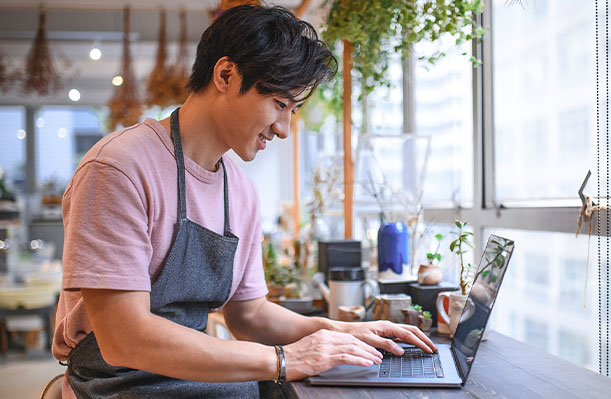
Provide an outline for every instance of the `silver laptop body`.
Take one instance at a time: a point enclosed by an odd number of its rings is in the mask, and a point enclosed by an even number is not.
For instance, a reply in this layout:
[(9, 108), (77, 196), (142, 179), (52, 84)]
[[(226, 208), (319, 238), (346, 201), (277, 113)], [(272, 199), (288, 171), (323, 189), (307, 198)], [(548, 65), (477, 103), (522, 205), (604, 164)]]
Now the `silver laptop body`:
[(316, 376), (311, 377), (307, 380), (313, 385), (376, 386), (431, 387), (462, 387), (466, 382), (484, 332), (514, 247), (514, 241), (493, 235), (489, 238), (477, 271), (459, 323), (451, 345), (443, 344), (437, 345), (438, 353), (433, 355), (426, 354), (412, 345), (399, 343), (406, 351), (402, 357), (385, 354), (382, 365), (374, 365), (367, 367), (343, 365), (335, 367)]

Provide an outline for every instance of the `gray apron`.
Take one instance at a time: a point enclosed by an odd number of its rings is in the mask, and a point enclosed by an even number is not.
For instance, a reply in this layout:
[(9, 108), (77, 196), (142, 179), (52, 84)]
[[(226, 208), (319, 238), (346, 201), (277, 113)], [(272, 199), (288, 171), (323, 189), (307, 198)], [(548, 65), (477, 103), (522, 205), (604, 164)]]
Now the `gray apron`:
[[(184, 326), (203, 332), (206, 327), (209, 309), (221, 306), (228, 299), (233, 275), (233, 261), (239, 238), (230, 231), (229, 211), (226, 170), (221, 157), (224, 177), (224, 235), (218, 234), (187, 219), (185, 188), (185, 171), (178, 119), (178, 108), (171, 114), (171, 128), (177, 164), (180, 214), (177, 234), (159, 277), (152, 284), (150, 296), (151, 312)], [(111, 366), (103, 360), (93, 331), (71, 351), (68, 357), (68, 368), (69, 382), (77, 398), (130, 398), (259, 398), (258, 382), (228, 383), (211, 383), (180, 380), (144, 371)]]

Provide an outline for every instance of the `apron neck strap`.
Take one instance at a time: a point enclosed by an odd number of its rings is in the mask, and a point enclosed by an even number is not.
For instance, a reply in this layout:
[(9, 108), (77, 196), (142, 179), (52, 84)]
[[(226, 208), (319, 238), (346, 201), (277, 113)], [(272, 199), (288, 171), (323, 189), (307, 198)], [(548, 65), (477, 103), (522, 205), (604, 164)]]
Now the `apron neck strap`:
[[(180, 218), (182, 220), (187, 218), (186, 204), (186, 195), (185, 172), (184, 157), (181, 140), (178, 116), (180, 107), (172, 112), (170, 119), (172, 141), (173, 141), (177, 165), (178, 177), (178, 188), (180, 208)], [(227, 175), (225, 166), (222, 157), (219, 161), (223, 169), (224, 187), (224, 225), (225, 235), (231, 234), (229, 212)]]

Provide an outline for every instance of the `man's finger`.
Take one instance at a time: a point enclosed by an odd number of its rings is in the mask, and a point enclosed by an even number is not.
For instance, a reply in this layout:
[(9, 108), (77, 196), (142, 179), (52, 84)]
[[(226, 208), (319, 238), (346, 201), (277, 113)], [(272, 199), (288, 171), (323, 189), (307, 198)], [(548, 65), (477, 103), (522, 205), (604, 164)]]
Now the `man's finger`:
[(393, 325), (392, 334), (402, 341), (412, 344), (418, 347), (427, 353), (431, 353), (436, 350), (436, 348), (429, 338), (430, 346), (424, 340), (420, 339), (419, 335), (416, 335), (416, 331), (420, 333), (420, 330), (406, 325)]
[(396, 355), (401, 356), (404, 352), (403, 348), (396, 343), (391, 339), (383, 338), (379, 336), (375, 335), (371, 337), (371, 343), (377, 347), (383, 349)]
[(331, 362), (333, 366), (342, 365), (346, 364), (347, 365), (351, 365), (368, 367), (373, 365), (374, 363), (372, 360), (363, 358), (358, 356), (356, 356), (346, 353), (340, 353), (331, 356)]

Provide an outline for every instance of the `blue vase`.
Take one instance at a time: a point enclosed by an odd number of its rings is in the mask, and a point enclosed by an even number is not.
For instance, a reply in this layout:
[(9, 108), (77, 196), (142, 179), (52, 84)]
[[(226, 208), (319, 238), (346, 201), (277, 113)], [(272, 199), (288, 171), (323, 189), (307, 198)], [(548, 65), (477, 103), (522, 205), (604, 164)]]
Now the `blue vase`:
[(392, 223), (386, 223), (381, 226), (378, 232), (378, 263), (379, 273), (389, 269), (398, 275), (402, 275), (404, 269), (409, 263), (409, 233), (405, 224), (401, 222), (396, 222)]

